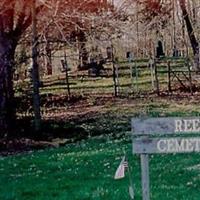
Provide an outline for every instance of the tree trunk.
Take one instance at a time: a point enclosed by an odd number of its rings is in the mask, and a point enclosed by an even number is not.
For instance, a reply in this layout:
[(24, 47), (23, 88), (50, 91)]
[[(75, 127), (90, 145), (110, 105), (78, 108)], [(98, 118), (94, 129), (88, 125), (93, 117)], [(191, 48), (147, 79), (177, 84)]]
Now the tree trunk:
[(193, 25), (192, 24), (186, 7), (186, 3), (185, 0), (179, 0), (181, 9), (182, 10), (182, 14), (186, 24), (188, 34), (190, 41), (193, 51), (194, 59), (195, 59), (195, 63), (197, 68), (200, 69), (199, 64), (199, 45), (194, 33)]
[(37, 57), (38, 59), (38, 44), (37, 27), (36, 4), (36, 0), (32, 0), (32, 40), (32, 71), (33, 89), (33, 99), (34, 119), (35, 130), (37, 135), (35, 136), (37, 137), (39, 136), (39, 132), (41, 128), (41, 120), (40, 103), (40, 92), (39, 87), (40, 83), (39, 76), (39, 67)]
[(0, 34), (0, 137), (4, 137), (11, 133), (14, 127), (15, 117), (14, 93), (13, 86), (13, 74), (14, 56), (16, 45), (16, 43), (7, 36), (4, 34)]

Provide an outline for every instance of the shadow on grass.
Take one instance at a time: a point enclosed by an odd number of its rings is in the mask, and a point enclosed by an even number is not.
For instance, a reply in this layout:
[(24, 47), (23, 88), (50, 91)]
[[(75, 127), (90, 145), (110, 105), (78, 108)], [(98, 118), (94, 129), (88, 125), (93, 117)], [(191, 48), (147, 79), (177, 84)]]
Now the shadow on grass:
[(37, 133), (34, 129), (34, 123), (32, 118), (28, 117), (20, 119), (17, 120), (16, 134), (15, 137), (19, 138), (23, 138), (23, 137), (32, 139), (37, 140), (41, 140), (50, 141), (55, 138), (65, 138), (70, 139), (79, 140), (87, 138), (88, 134), (86, 130), (78, 125), (72, 122), (64, 122), (60, 121), (48, 120), (42, 121), (41, 130)]

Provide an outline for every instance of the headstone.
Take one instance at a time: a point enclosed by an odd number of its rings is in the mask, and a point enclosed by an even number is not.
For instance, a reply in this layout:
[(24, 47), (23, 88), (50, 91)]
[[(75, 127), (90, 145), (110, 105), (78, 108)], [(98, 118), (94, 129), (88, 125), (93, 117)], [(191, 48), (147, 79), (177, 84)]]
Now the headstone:
[(111, 47), (107, 47), (106, 51), (107, 53), (107, 58), (108, 60), (112, 60), (112, 52), (113, 54), (112, 49)]
[(174, 46), (173, 51), (173, 57), (179, 57), (179, 52), (177, 48), (175, 47), (177, 46)]
[(165, 54), (163, 50), (163, 46), (162, 41), (159, 40), (157, 45), (156, 52), (156, 57), (159, 58), (165, 56)]
[(127, 57), (128, 62), (132, 62), (133, 60), (133, 56), (132, 52), (128, 51), (126, 54), (126, 59)]

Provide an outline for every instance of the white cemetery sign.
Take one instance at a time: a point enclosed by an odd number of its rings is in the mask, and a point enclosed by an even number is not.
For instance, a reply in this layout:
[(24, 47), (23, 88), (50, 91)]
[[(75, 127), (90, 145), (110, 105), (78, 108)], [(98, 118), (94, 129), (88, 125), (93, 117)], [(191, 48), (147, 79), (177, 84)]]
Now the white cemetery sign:
[(200, 152), (200, 117), (188, 118), (168, 117), (170, 118), (133, 118), (132, 121), (133, 146), (133, 154), (140, 154), (141, 159), (142, 181), (143, 200), (150, 200), (149, 181), (149, 154), (155, 154), (184, 153)]

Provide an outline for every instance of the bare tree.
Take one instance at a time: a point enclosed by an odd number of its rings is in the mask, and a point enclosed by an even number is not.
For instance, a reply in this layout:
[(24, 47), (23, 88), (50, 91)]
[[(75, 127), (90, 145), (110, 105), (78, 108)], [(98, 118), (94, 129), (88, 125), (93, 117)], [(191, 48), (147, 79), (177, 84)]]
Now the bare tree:
[(180, 5), (182, 12), (182, 14), (186, 24), (188, 34), (192, 48), (195, 59), (195, 63), (197, 68), (200, 70), (199, 65), (199, 44), (196, 38), (193, 26), (188, 13), (186, 5), (186, 1), (184, 0), (179, 0)]
[[(3, 136), (11, 132), (14, 126), (15, 118), (14, 91), (13, 86), (14, 58), (15, 53), (17, 45), (21, 38), (26, 36), (27, 31), (30, 26), (32, 22), (33, 16), (32, 17), (33, 0), (1, 0), (0, 5), (0, 135)], [(80, 24), (79, 30), (84, 31), (88, 23), (87, 19), (84, 23), (84, 17), (85, 13), (94, 13), (99, 14), (101, 10), (108, 9), (108, 2), (105, 0), (104, 1), (94, 0), (83, 1), (77, 0), (37, 0), (35, 14), (39, 14), (40, 13), (42, 17), (38, 17), (38, 23), (37, 27), (40, 33), (40, 38), (48, 29), (51, 25), (55, 26), (51, 34), (52, 37), (66, 37), (66, 43), (72, 31)], [(35, 57), (36, 52), (33, 52)], [(28, 37), (30, 40), (30, 33)], [(79, 38), (84, 39), (83, 36)], [(37, 37), (33, 39), (36, 41)]]

